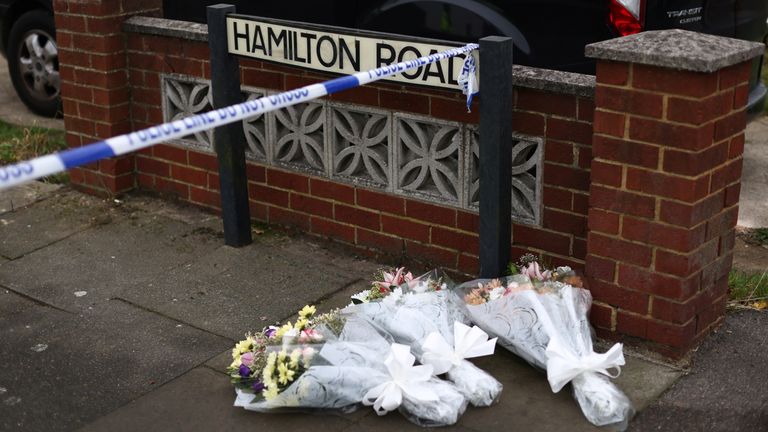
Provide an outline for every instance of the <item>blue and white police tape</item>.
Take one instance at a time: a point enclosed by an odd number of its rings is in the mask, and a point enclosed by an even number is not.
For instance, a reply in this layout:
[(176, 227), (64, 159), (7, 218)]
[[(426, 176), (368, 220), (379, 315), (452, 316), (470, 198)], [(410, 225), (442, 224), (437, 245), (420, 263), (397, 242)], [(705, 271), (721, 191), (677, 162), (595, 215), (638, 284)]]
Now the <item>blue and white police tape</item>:
[[(103, 159), (128, 153), (160, 143), (252, 117), (260, 114), (314, 99), (375, 81), (404, 71), (448, 58), (467, 53), (479, 48), (478, 44), (469, 44), (465, 46), (448, 50), (423, 57), (310, 85), (294, 90), (252, 100), (166, 123), (104, 140), (81, 147), (44, 156), (0, 168), (0, 190), (19, 184)], [(467, 55), (465, 59), (471, 59), (472, 55)]]
[(461, 88), (463, 94), (467, 95), (467, 111), (471, 112), (470, 108), (474, 95), (479, 94), (479, 87), (476, 72), (476, 61), (474, 57), (474, 53), (470, 52), (466, 56), (460, 73), (457, 80)]

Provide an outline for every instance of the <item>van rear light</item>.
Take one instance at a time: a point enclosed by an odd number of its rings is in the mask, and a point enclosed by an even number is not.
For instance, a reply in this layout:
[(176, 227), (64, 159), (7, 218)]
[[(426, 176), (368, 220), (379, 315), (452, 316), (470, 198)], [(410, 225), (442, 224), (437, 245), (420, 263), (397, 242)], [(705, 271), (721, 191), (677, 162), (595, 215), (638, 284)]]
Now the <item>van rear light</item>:
[(644, 0), (609, 0), (609, 21), (612, 27), (617, 31), (619, 35), (624, 36), (637, 33), (642, 31), (642, 23), (641, 16), (644, 4)]

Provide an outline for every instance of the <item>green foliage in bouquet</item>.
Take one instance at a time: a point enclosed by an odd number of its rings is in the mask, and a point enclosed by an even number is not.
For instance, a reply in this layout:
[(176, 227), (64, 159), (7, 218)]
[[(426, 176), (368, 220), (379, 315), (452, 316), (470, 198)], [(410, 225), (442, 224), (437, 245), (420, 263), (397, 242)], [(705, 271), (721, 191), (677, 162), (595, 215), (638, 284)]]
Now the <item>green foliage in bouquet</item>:
[(324, 328), (333, 333), (334, 335), (339, 336), (343, 330), (346, 320), (340, 313), (338, 308), (327, 313), (317, 316), (314, 320), (315, 327)]

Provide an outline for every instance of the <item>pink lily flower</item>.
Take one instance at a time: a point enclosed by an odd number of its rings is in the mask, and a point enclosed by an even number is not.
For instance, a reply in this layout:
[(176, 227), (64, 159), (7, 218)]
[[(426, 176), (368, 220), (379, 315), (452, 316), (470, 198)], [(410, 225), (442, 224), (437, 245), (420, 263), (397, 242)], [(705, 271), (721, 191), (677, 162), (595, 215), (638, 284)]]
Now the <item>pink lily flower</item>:
[(376, 281), (373, 283), (381, 289), (386, 289), (388, 290), (397, 287), (403, 283), (411, 281), (413, 279), (413, 275), (409, 271), (407, 274), (403, 274), (405, 267), (399, 267), (401, 268), (396, 268), (394, 273), (387, 272), (383, 272), (384, 281)]
[(540, 265), (535, 261), (528, 263), (528, 265), (522, 269), (521, 273), (527, 277), (532, 280), (542, 281), (544, 280), (544, 276), (541, 271)]

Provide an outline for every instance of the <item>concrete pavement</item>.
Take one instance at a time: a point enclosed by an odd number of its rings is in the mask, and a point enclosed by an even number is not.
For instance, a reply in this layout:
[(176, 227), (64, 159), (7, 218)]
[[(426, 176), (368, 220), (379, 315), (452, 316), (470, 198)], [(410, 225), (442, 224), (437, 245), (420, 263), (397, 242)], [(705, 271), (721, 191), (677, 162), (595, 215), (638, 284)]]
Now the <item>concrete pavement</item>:
[(768, 117), (764, 116), (749, 123), (746, 132), (742, 178), (742, 183), (740, 196), (738, 226), (750, 228), (768, 227)]
[[(235, 396), (224, 370), (229, 361), (232, 344), (246, 332), (291, 317), (303, 304), (319, 303), (321, 310), (348, 304), (350, 294), (363, 290), (374, 271), (385, 264), (356, 257), (322, 240), (271, 232), (257, 235), (253, 245), (237, 249), (222, 245), (220, 219), (195, 209), (143, 195), (130, 195), (120, 202), (98, 200), (63, 187), (43, 191), (26, 206), (0, 213), (0, 359), (0, 430), (65, 430), (112, 431), (225, 430), (263, 426), (269, 430), (321, 427), (330, 431), (416, 429), (395, 412), (381, 419), (368, 408), (348, 416), (320, 415), (262, 415), (231, 407)], [(501, 403), (486, 409), (469, 409), (454, 430), (486, 430), (506, 427), (524, 430), (595, 430), (584, 419), (568, 390), (553, 395), (543, 374), (504, 350), (478, 363), (504, 384)], [(639, 409), (646, 407), (682, 374), (680, 370), (628, 354), (628, 365), (617, 382)]]
[[(329, 431), (417, 430), (396, 412), (380, 419), (368, 408), (346, 416), (322, 415), (258, 414), (231, 407), (235, 395), (224, 372), (233, 342), (246, 332), (289, 317), (305, 303), (319, 303), (322, 310), (347, 304), (349, 295), (362, 289), (375, 269), (388, 264), (361, 258), (322, 240), (269, 232), (257, 236), (253, 245), (236, 250), (222, 245), (220, 218), (176, 203), (133, 193), (118, 203), (81, 195), (68, 188), (35, 183), (0, 194), (0, 420), (0, 430), (169, 431), (211, 431), (241, 429), (291, 430), (323, 428)], [(768, 353), (765, 313), (745, 311), (729, 314), (723, 327), (693, 355), (690, 368), (684, 371), (627, 351), (627, 364), (617, 382), (640, 411), (629, 430), (757, 430), (766, 423), (768, 392), (763, 384)], [(552, 395), (544, 375), (504, 350), (477, 362), (505, 385), (500, 403), (487, 409), (470, 409), (451, 430), (478, 431), (497, 429), (543, 431), (597, 430), (585, 421), (568, 390)], [(767, 226), (768, 178), (761, 158), (768, 153), (768, 120), (753, 121), (747, 133), (740, 225)], [(0, 119), (27, 126), (34, 121), (30, 116), (10, 117), (26, 110), (17, 100), (16, 108), (0, 110)], [(0, 108), (15, 97), (0, 75)], [(755, 257), (754, 250), (737, 249), (736, 266), (743, 265), (745, 257)], [(768, 260), (756, 259), (752, 265), (764, 269)]]

